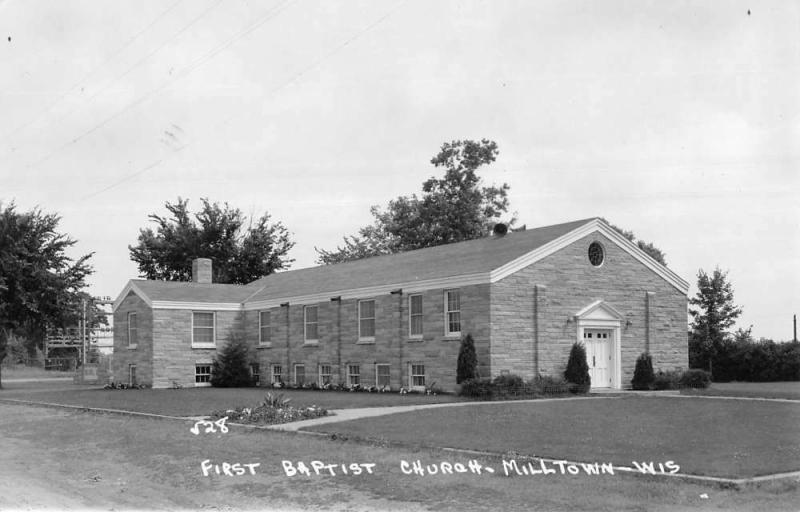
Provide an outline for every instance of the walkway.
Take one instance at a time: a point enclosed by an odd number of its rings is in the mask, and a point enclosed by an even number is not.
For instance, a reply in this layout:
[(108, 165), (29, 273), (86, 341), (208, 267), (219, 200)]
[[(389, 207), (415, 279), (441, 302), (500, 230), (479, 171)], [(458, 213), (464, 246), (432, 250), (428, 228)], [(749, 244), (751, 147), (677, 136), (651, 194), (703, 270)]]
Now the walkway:
[(359, 408), (330, 410), (330, 415), (318, 418), (289, 423), (266, 426), (269, 430), (292, 431), (297, 431), (305, 428), (324, 424), (348, 421), (357, 419), (387, 415), (427, 409), (447, 407), (458, 407), (480, 405), (519, 403), (540, 403), (554, 401), (602, 399), (620, 398), (617, 396), (587, 396), (583, 397), (556, 398), (504, 401), (472, 401), (400, 406)]

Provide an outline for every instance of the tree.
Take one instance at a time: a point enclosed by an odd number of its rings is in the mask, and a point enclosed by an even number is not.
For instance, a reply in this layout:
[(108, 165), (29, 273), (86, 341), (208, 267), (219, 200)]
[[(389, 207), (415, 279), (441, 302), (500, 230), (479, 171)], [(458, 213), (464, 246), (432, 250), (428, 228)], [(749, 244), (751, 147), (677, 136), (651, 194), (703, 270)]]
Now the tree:
[(213, 387), (243, 387), (252, 386), (254, 382), (250, 371), (249, 362), (249, 351), (246, 341), (242, 338), (234, 333), (229, 336), (228, 342), (214, 358), (212, 362), (212, 372), (210, 381)]
[(648, 353), (643, 353), (637, 358), (634, 373), (631, 383), (634, 390), (649, 390), (655, 380), (655, 376), (652, 363), (652, 358)]
[(471, 334), (467, 334), (462, 340), (457, 361), (457, 385), (467, 380), (477, 378), (477, 357), (473, 339)]
[(630, 241), (635, 244), (652, 258), (661, 264), (667, 266), (665, 255), (666, 254), (652, 243), (637, 239), (632, 231), (625, 230), (609, 222), (605, 219), (602, 219), (612, 228)]
[(266, 213), (254, 222), (252, 218), (246, 218), (239, 209), (232, 208), (226, 203), (222, 206), (202, 198), (203, 208), (192, 217), (188, 209), (188, 200), (178, 199), (176, 203), (164, 203), (172, 217), (164, 217), (154, 214), (148, 216), (157, 226), (156, 232), (149, 228), (140, 229), (137, 246), (129, 246), (131, 258), (138, 266), (140, 274), (148, 279), (175, 281), (190, 281), (192, 277), (192, 260), (199, 257), (211, 258), (214, 264), (212, 268), (214, 282), (246, 284), (276, 271), (287, 268), (294, 260), (288, 258), (287, 253), (295, 244), (290, 240), (288, 231), (280, 222), (270, 223), (270, 216)]
[(574, 392), (587, 392), (591, 383), (585, 348), (583, 343), (575, 342), (571, 349), (564, 375), (565, 380), (575, 385)]
[(44, 214), (38, 208), (24, 213), (17, 212), (15, 204), (4, 207), (0, 203), (0, 363), (6, 357), (8, 340), (15, 334), (36, 335), (43, 337), (47, 328), (67, 326), (80, 310), (81, 291), (85, 286), (85, 278), (93, 272), (88, 263), (91, 253), (74, 260), (67, 256), (65, 252), (77, 242), (57, 230), (60, 217), (55, 214)]
[[(508, 185), (484, 187), (477, 172), (480, 167), (493, 163), (498, 155), (497, 143), (484, 139), (480, 141), (458, 140), (443, 144), (439, 152), (431, 161), (434, 167), (445, 169), (444, 177), (431, 177), (422, 184), (422, 195), (401, 196), (390, 201), (385, 210), (373, 205), (371, 209), (373, 223), (360, 229), (357, 235), (344, 237), (344, 244), (332, 251), (317, 249), (319, 255), (318, 262), (324, 264), (338, 263), (375, 255), (388, 254), (479, 238), (487, 235), (493, 226), (508, 210)], [(513, 225), (513, 217), (508, 223)]]
[(689, 312), (692, 318), (690, 338), (690, 355), (694, 355), (694, 360), (689, 362), (691, 367), (707, 367), (713, 376), (713, 360), (717, 355), (729, 336), (728, 330), (734, 325), (736, 319), (740, 316), (742, 309), (734, 304), (733, 290), (732, 285), (727, 279), (727, 272), (723, 272), (717, 267), (710, 276), (700, 268), (698, 275), (698, 290), (697, 295), (689, 300), (690, 307)]

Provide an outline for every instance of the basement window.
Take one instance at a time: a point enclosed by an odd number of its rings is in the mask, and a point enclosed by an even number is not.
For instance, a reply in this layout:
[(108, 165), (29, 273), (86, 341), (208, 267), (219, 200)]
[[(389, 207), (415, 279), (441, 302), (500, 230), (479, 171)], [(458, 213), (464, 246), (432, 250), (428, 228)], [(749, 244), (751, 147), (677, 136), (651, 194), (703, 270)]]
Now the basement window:
[(210, 386), (211, 372), (211, 365), (205, 364), (199, 364), (195, 366), (195, 386), (198, 387)]

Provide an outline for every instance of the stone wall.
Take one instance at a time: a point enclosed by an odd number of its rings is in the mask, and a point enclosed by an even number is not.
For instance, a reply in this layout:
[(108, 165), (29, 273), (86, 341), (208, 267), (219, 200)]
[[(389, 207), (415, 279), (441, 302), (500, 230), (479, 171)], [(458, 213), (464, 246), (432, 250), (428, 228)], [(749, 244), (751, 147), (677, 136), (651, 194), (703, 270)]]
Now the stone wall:
[[(112, 372), (110, 379), (117, 383), (129, 384), (129, 371), (130, 365), (136, 365), (136, 379), (139, 384), (152, 384), (153, 372), (153, 313), (146, 303), (132, 291), (122, 302), (113, 315), (114, 320)], [(128, 334), (129, 320), (129, 313), (137, 313), (137, 337), (138, 341), (135, 347), (129, 345)]]
[[(304, 309), (307, 305), (292, 305), (270, 309), (271, 339), (269, 346), (258, 345), (258, 311), (246, 311), (245, 318), (247, 337), (256, 348), (262, 384), (270, 383), (272, 366), (281, 364), (283, 381), (290, 384), (295, 381), (295, 365), (303, 363), (307, 382), (317, 382), (320, 365), (331, 365), (333, 383), (348, 383), (348, 365), (358, 365), (360, 370), (360, 381), (363, 386), (376, 386), (376, 365), (389, 364), (391, 388), (396, 389), (409, 385), (409, 364), (425, 364), (425, 384), (452, 391), (455, 385), (457, 358), (461, 336), (445, 336), (444, 315), (444, 288), (421, 292), (423, 304), (423, 335), (421, 339), (412, 339), (409, 335), (409, 294), (401, 293), (318, 303), (319, 336), (316, 344), (304, 341)], [(460, 287), (462, 334), (471, 333), (484, 371), (488, 373), (489, 355), (488, 301), (489, 285)], [(358, 325), (358, 300), (375, 300), (375, 340), (359, 340)]]
[[(491, 290), (491, 318), (492, 332), (491, 363), (493, 377), (506, 370), (530, 379), (537, 371), (544, 375), (559, 375), (563, 373), (571, 346), (577, 339), (577, 327), (573, 315), (596, 300), (603, 300), (624, 315), (621, 332), (621, 367), (623, 388), (630, 385), (636, 358), (649, 346), (655, 369), (688, 368), (687, 323), (687, 299), (685, 295), (599, 233), (594, 233), (568, 246), (524, 269), (493, 284)], [(605, 249), (605, 259), (600, 267), (591, 266), (587, 256), (589, 243), (599, 241)], [(534, 347), (538, 341), (538, 352)]]

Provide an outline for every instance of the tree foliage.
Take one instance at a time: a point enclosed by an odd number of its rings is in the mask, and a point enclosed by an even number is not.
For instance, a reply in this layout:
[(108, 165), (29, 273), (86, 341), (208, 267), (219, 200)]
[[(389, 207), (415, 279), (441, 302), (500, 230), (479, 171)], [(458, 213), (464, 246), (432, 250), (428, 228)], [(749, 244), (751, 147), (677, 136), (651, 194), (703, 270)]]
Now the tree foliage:
[(331, 264), (384, 254), (388, 254), (479, 238), (488, 234), (493, 224), (499, 221), (508, 211), (508, 185), (494, 186), (483, 186), (478, 169), (495, 161), (499, 151), (496, 142), (485, 139), (480, 141), (458, 140), (443, 144), (438, 154), (430, 162), (437, 168), (444, 168), (443, 177), (431, 177), (422, 184), (422, 195), (401, 196), (391, 201), (384, 210), (375, 205), (371, 209), (373, 224), (360, 228), (357, 235), (344, 237), (344, 244), (331, 251), (317, 248), (319, 264)]
[(213, 282), (245, 284), (289, 266), (293, 260), (287, 257), (287, 253), (295, 245), (290, 239), (288, 230), (279, 222), (271, 223), (267, 212), (257, 220), (249, 219), (238, 209), (202, 198), (202, 210), (193, 215), (188, 210), (188, 200), (178, 199), (176, 203), (164, 203), (171, 216), (149, 215), (149, 219), (157, 225), (156, 232), (149, 228), (140, 230), (137, 246), (129, 246), (131, 258), (137, 265), (142, 276), (152, 280), (190, 281), (192, 277), (192, 260), (199, 257), (210, 258), (213, 262)]
[(727, 279), (727, 272), (723, 272), (717, 267), (710, 276), (701, 268), (698, 273), (697, 295), (689, 300), (690, 307), (689, 312), (692, 318), (690, 337), (690, 366), (709, 368), (713, 375), (712, 361), (718, 353), (730, 335), (729, 330), (735, 323), (736, 319), (740, 316), (742, 309), (734, 304), (733, 286)]
[(37, 209), (27, 212), (18, 212), (15, 205), (11, 204), (5, 207), (0, 203), (0, 363), (5, 358), (7, 343), (14, 334), (22, 333), (28, 338), (43, 339), (46, 329), (52, 327), (62, 328), (75, 323), (81, 311), (81, 291), (85, 286), (85, 278), (93, 272), (88, 262), (92, 254), (88, 254), (73, 260), (65, 253), (77, 242), (66, 235), (58, 232), (59, 216), (55, 214), (46, 214)]
[(652, 243), (637, 239), (633, 232), (619, 227), (603, 219), (612, 228), (624, 237), (639, 247), (643, 251), (656, 261), (665, 266), (667, 266), (665, 253)]
[(254, 384), (249, 365), (250, 358), (249, 354), (249, 350), (245, 339), (235, 334), (231, 334), (226, 345), (221, 350), (219, 354), (215, 356), (212, 362), (212, 372), (210, 381), (213, 387), (246, 387)]
[(477, 377), (477, 357), (474, 342), (471, 334), (467, 334), (462, 340), (457, 361), (457, 385), (463, 382)]

